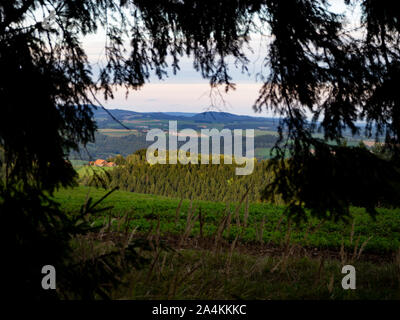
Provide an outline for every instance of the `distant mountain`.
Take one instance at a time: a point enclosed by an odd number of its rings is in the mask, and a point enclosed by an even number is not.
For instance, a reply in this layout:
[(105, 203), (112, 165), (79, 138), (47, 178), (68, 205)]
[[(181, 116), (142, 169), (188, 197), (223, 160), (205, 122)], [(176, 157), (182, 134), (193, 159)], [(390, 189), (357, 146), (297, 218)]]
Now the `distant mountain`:
[(272, 118), (256, 117), (233, 114), (232, 113), (211, 111), (199, 113), (171, 112), (139, 112), (117, 109), (107, 109), (107, 112), (99, 106), (97, 109), (93, 108), (94, 117), (100, 127), (106, 128), (109, 125), (115, 128), (115, 122), (108, 113), (109, 112), (117, 119), (122, 122), (126, 122), (152, 120), (183, 120), (188, 121), (210, 123), (222, 122), (222, 123), (242, 121), (251, 122), (256, 122), (258, 123), (268, 121), (268, 122), (277, 120)]
[(113, 118), (109, 114), (109, 113), (119, 120), (123, 120), (144, 119), (174, 119), (177, 117), (166, 113), (156, 112), (142, 113), (128, 110), (114, 109), (107, 109), (107, 111), (100, 107), (97, 107), (97, 109), (93, 108), (94, 115), (95, 119), (99, 119), (103, 120), (105, 119), (109, 120)]
[[(127, 110), (115, 109), (111, 109), (109, 110), (108, 110), (113, 116), (117, 118), (122, 117), (128, 117), (140, 114), (137, 112)], [(99, 107), (93, 107), (92, 110), (96, 119), (108, 118), (110, 117), (108, 113), (103, 108)]]
[[(172, 112), (137, 112), (128, 110), (116, 109), (107, 109), (107, 111), (98, 106), (97, 109), (93, 108), (94, 116), (99, 129), (103, 129), (107, 128), (114, 129), (122, 129), (121, 125), (114, 120), (108, 113), (109, 112), (126, 126), (132, 129), (145, 129), (146, 126), (150, 127), (157, 127), (157, 123), (171, 120), (184, 121), (186, 128), (199, 128), (203, 125), (214, 124), (222, 124), (225, 128), (236, 129), (249, 129), (251, 128), (272, 131), (276, 131), (279, 120), (276, 118), (256, 117), (245, 115), (240, 115), (224, 112), (209, 111), (200, 113)], [(351, 136), (351, 129), (344, 129), (344, 136)], [(360, 129), (365, 128), (365, 123), (357, 123)], [(362, 134), (354, 136), (358, 138), (364, 135), (360, 132)]]
[(100, 107), (96, 107), (98, 108), (93, 108), (94, 118), (96, 122), (99, 129), (105, 128), (122, 129), (121, 125), (112, 118), (110, 114), (126, 126), (132, 129), (136, 129), (134, 123), (141, 123), (150, 121), (171, 120), (176, 120), (185, 119), (188, 117), (179, 117), (158, 112), (141, 113), (133, 111), (128, 110), (114, 109), (107, 109), (107, 111)]

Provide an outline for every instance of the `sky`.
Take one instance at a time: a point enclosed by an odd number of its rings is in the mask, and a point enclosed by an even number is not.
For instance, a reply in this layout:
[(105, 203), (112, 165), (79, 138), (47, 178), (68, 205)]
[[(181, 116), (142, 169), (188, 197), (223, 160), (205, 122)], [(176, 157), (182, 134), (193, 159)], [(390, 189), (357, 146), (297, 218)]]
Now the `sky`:
[[(269, 117), (274, 115), (270, 112), (255, 113), (252, 107), (258, 96), (262, 83), (257, 81), (256, 74), (265, 69), (263, 61), (265, 56), (267, 39), (255, 34), (249, 43), (254, 52), (247, 52), (250, 61), (249, 68), (250, 75), (243, 74), (233, 66), (231, 70), (232, 81), (236, 84), (236, 90), (225, 93), (223, 89), (211, 91), (208, 80), (202, 78), (200, 74), (193, 69), (191, 59), (183, 56), (180, 63), (181, 70), (174, 76), (171, 71), (168, 78), (160, 81), (156, 76), (152, 76), (149, 81), (140, 90), (131, 91), (126, 98), (126, 90), (122, 89), (115, 92), (113, 100), (105, 101), (101, 94), (97, 97), (107, 109), (121, 109), (142, 112), (201, 112), (213, 110), (245, 115)], [(84, 38), (83, 44), (90, 62), (95, 70), (95, 65), (104, 59), (104, 52), (105, 36), (103, 32)], [(342, 0), (331, 0), (332, 11), (343, 14), (346, 10)], [(350, 23), (358, 18), (358, 12), (346, 12)]]

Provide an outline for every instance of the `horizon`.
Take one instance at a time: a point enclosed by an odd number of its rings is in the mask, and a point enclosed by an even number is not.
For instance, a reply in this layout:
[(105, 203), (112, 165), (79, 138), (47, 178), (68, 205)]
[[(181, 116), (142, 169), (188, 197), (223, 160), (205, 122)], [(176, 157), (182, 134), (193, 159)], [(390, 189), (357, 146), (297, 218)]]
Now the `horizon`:
[[(221, 110), (207, 110), (198, 112), (174, 111), (141, 111), (133, 110), (134, 107), (114, 107), (110, 108), (104, 108), (110, 111), (116, 110), (123, 111), (129, 111), (139, 113), (158, 113), (169, 114), (174, 113), (189, 114), (193, 114), (197, 115), (199, 114), (215, 112), (216, 113), (225, 113), (234, 115), (239, 116), (247, 116), (257, 118), (261, 118), (277, 120), (282, 119), (282, 117), (271, 115), (272, 116), (267, 116), (262, 113), (246, 114), (239, 113)], [(357, 120), (355, 123), (359, 125), (365, 125), (366, 122)], [(96, 106), (96, 107), (102, 109), (102, 107), (97, 105)]]
[[(135, 108), (133, 107), (128, 107), (124, 108), (116, 107), (114, 108), (106, 108), (106, 110), (111, 111), (128, 111), (138, 113), (149, 113), (156, 114), (154, 113), (171, 114), (188, 114), (197, 115), (207, 113), (221, 113), (230, 114), (238, 116), (245, 116), (257, 118), (267, 118), (280, 119), (280, 117), (276, 117), (272, 116), (271, 117), (267, 117), (263, 115), (259, 115), (262, 113), (254, 113), (254, 115), (250, 114), (250, 115), (239, 113), (220, 110), (208, 110), (197, 112), (174, 111), (138, 111), (132, 108)], [(97, 105), (96, 106), (97, 108), (102, 109), (102, 107)]]

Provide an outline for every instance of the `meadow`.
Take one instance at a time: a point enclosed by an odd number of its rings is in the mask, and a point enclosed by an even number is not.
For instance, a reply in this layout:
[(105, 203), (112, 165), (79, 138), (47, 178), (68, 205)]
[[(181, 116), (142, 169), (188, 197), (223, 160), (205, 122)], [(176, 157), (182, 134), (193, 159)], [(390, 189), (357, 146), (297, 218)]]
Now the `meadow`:
[[(399, 209), (378, 209), (378, 215), (374, 218), (370, 217), (363, 208), (351, 207), (351, 217), (349, 221), (322, 221), (311, 217), (306, 221), (296, 224), (288, 219), (284, 212), (286, 207), (265, 203), (249, 203), (243, 202), (237, 213), (240, 219), (240, 226), (234, 220), (238, 203), (229, 203), (205, 201), (193, 201), (186, 199), (179, 199), (147, 194), (141, 194), (116, 190), (99, 204), (99, 207), (113, 207), (94, 218), (94, 224), (100, 224), (108, 217), (116, 218), (128, 215), (130, 220), (129, 228), (137, 228), (138, 231), (145, 232), (156, 228), (158, 223), (161, 235), (179, 235), (184, 232), (188, 221), (188, 213), (196, 217), (190, 232), (190, 236), (197, 236), (201, 232), (204, 237), (213, 237), (227, 212), (231, 212), (230, 225), (226, 227), (222, 235), (225, 239), (233, 241), (240, 231), (240, 242), (247, 243), (267, 243), (281, 246), (290, 232), (291, 241), (305, 247), (324, 249), (340, 250), (342, 245), (348, 249), (354, 249), (356, 242), (358, 246), (364, 244), (363, 251), (379, 254), (395, 252), (400, 248), (400, 218)], [(82, 186), (71, 189), (61, 189), (55, 195), (55, 200), (60, 203), (63, 209), (70, 212), (78, 212), (80, 207), (91, 196), (95, 202), (108, 192), (104, 189)]]
[(98, 174), (101, 174), (107, 171), (109, 171), (113, 169), (113, 167), (104, 167), (88, 166), (86, 161), (85, 165), (75, 166), (75, 169), (78, 174), (79, 178), (81, 178), (85, 176), (92, 176), (94, 171), (95, 172)]
[[(125, 239), (148, 239), (153, 250), (145, 254), (149, 262), (143, 266), (132, 270), (123, 280), (126, 284), (113, 292), (112, 299), (360, 299), (400, 299), (400, 217), (397, 210), (379, 209), (379, 213), (374, 219), (367, 215), (363, 209), (351, 208), (351, 220), (338, 222), (322, 221), (312, 218), (297, 225), (286, 216), (284, 207), (265, 203), (250, 203), (244, 200), (241, 204), (170, 198), (148, 194), (141, 194), (116, 190), (100, 202), (97, 207), (105, 210), (91, 217), (92, 226), (98, 226), (101, 231), (89, 237), (77, 247), (77, 253), (84, 256), (91, 255), (112, 243), (116, 245)], [(54, 194), (54, 199), (70, 214), (77, 214), (82, 206), (92, 197), (91, 203), (98, 201), (110, 190), (100, 188), (80, 186), (75, 188), (61, 189)], [(341, 266), (351, 264), (357, 268), (357, 290), (344, 290), (341, 286)]]

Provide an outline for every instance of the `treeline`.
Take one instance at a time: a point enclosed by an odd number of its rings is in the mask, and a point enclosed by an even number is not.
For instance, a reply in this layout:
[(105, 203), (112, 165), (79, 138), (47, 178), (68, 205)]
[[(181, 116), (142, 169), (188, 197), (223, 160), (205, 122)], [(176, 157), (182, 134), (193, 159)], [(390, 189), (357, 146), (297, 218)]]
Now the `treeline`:
[(141, 133), (135, 134), (128, 134), (130, 135), (116, 137), (102, 134), (97, 132), (95, 135), (95, 143), (89, 143), (85, 148), (81, 147), (79, 153), (75, 152), (71, 153), (69, 159), (87, 160), (104, 159), (118, 155), (127, 156), (133, 153), (138, 150), (143, 149), (148, 147), (153, 142), (147, 142), (145, 134)]
[[(75, 160), (94, 160), (99, 158), (104, 159), (120, 155), (125, 157), (141, 149), (147, 148), (154, 142), (146, 141), (146, 133), (128, 134), (130, 135), (116, 137), (102, 134), (97, 132), (95, 136), (95, 143), (89, 143), (85, 148), (81, 147), (80, 153), (72, 152), (69, 158)], [(256, 136), (254, 140), (254, 148), (272, 148), (278, 138), (273, 135), (267, 134), (265, 135)], [(178, 141), (178, 148), (186, 142)], [(246, 146), (245, 135), (243, 138), (242, 145)], [(223, 151), (223, 139), (221, 139), (221, 154)], [(199, 148), (200, 150), (200, 143)]]
[[(241, 196), (249, 189), (249, 200), (254, 201), (260, 201), (260, 192), (270, 180), (270, 174), (267, 170), (267, 161), (256, 162), (253, 173), (246, 176), (236, 176), (235, 171), (236, 165), (223, 164), (223, 156), (221, 156), (221, 164), (193, 164), (183, 165), (179, 163), (175, 165), (163, 164), (149, 165), (145, 158), (145, 150), (141, 150), (135, 154), (125, 157), (120, 156), (108, 159), (115, 162), (119, 165), (103, 175), (109, 188), (118, 187), (123, 190), (140, 193), (159, 195), (178, 198), (188, 198), (215, 201), (238, 201)], [(93, 177), (86, 176), (80, 181), (84, 184), (92, 184), (94, 180)]]
[[(160, 195), (169, 197), (215, 201), (238, 201), (248, 190), (249, 200), (253, 201), (261, 201), (261, 195), (272, 179), (274, 174), (268, 167), (268, 160), (255, 161), (253, 173), (249, 175), (241, 176), (236, 175), (235, 170), (238, 166), (234, 164), (224, 164), (224, 157), (220, 156), (220, 164), (200, 164), (193, 164), (183, 165), (178, 162), (176, 165), (164, 164), (150, 165), (146, 159), (146, 149), (142, 149), (126, 157), (119, 155), (115, 157), (108, 158), (108, 161), (114, 161), (118, 166), (103, 173), (97, 170), (92, 174), (81, 177), (79, 182), (85, 185), (101, 184), (109, 188), (117, 187), (122, 190), (139, 193)], [(378, 206), (392, 208), (394, 203), (389, 196), (385, 196), (380, 199)], [(382, 145), (378, 145), (370, 150), (384, 159), (388, 156)], [(274, 195), (275, 203), (283, 204), (280, 195)], [(400, 189), (400, 184), (395, 187)]]

